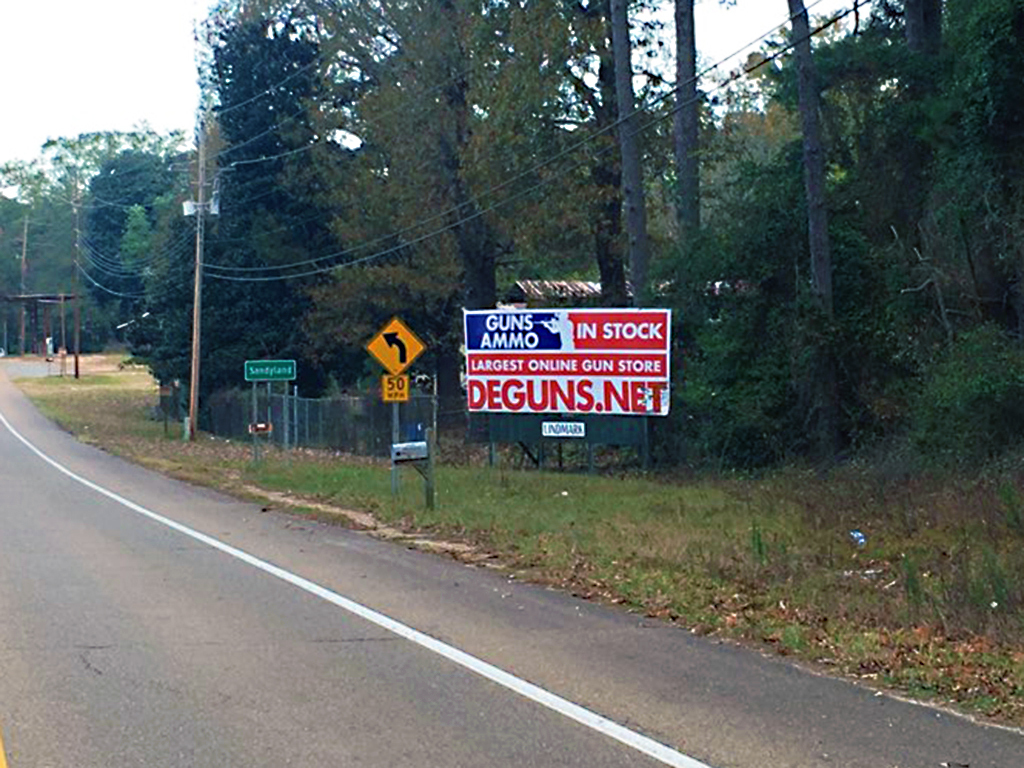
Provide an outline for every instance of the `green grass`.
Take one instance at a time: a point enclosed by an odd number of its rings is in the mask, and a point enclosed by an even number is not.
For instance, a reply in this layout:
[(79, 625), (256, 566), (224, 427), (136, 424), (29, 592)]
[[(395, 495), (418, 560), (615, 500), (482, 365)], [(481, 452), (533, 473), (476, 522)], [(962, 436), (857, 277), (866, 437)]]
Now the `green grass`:
[[(176, 428), (165, 438), (162, 424), (147, 418), (157, 392), (134, 372), (86, 379), (25, 382), (26, 390), (47, 414), (84, 439), (176, 476), (243, 494), (259, 489), (288, 496), (297, 510), (325, 504), (372, 513), (381, 522), (410, 533), (464, 542), (530, 578), (676, 622), (699, 632), (720, 634), (918, 695), (957, 702), (965, 708), (1020, 725), (1024, 723), (1024, 541), (1019, 527), (1021, 477), (1005, 471), (991, 477), (880, 477), (869, 468), (847, 468), (827, 478), (791, 469), (760, 480), (733, 478), (610, 477), (523, 470), (507, 459), (496, 468), (466, 464), (438, 466), (436, 510), (425, 510), (422, 479), (410, 468), (401, 469), (401, 493), (393, 499), (386, 463), (272, 450), (255, 466), (248, 445), (208, 438), (184, 445)], [(855, 527), (868, 538), (861, 548), (848, 535)]]

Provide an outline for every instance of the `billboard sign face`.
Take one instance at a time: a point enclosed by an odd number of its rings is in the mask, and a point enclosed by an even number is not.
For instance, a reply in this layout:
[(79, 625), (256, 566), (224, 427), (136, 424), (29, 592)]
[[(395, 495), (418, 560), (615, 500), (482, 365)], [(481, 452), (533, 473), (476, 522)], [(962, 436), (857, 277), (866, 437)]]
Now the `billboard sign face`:
[(467, 396), (470, 412), (602, 414), (613, 415), (668, 415), (669, 407), (671, 310), (661, 309), (464, 310)]

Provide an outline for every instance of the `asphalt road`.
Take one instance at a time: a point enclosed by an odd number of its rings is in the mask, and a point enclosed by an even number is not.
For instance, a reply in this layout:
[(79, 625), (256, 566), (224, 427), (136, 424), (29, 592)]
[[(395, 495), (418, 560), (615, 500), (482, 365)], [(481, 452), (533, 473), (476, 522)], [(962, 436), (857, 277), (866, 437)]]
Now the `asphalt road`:
[(0, 731), (10, 768), (153, 766), (684, 766), (691, 768), (842, 766), (877, 768), (951, 765), (1024, 767), (1024, 737), (810, 673), (783, 662), (510, 579), (500, 573), (409, 550), (358, 533), (295, 518), (166, 479), (79, 444), (41, 418), (7, 380), (0, 364)]

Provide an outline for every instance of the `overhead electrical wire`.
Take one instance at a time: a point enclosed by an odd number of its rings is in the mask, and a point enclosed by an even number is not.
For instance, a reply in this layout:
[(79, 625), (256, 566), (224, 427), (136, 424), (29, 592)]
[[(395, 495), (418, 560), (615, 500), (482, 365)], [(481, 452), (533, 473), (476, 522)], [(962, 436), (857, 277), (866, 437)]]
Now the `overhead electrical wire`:
[[(108, 279), (116, 280), (145, 279), (148, 274), (107, 274), (102, 267), (95, 265), (86, 255), (84, 251), (79, 251), (81, 258), (75, 262), (74, 266), (90, 283), (100, 290), (115, 296), (134, 299), (153, 298), (147, 292), (137, 293), (115, 290), (98, 278), (95, 273), (104, 273)], [(193, 279), (193, 260), (189, 258), (178, 262), (183, 268), (179, 274), (173, 272), (163, 275), (160, 282), (161, 293), (165, 293), (170, 289), (191, 292)], [(169, 268), (176, 262), (170, 260), (153, 265), (152, 269), (161, 270)], [(178, 253), (170, 255), (172, 259), (186, 255), (190, 249), (183, 246)]]
[[(414, 238), (362, 257), (324, 265), (297, 273), (253, 276), (238, 276), (220, 273), (232, 272), (273, 271), (279, 272), (337, 260), (384, 241), (394, 239), (438, 220), (458, 213), (470, 204), (479, 204), (482, 199), (505, 189), (515, 182), (556, 162), (617, 127), (626, 120), (662, 102), (677, 92), (682, 84), (676, 84), (670, 90), (639, 107), (633, 112), (526, 170), (482, 192), (466, 203), (436, 214), (401, 230), (344, 250), (307, 260), (286, 264), (255, 267), (235, 267), (204, 262), (203, 267), (210, 279), (239, 282), (267, 282), (294, 279), (321, 274), (340, 268), (368, 263), (402, 251), (450, 231), (529, 194), (589, 162), (589, 157), (561, 169), (555, 174), (456, 221)], [(85, 253), (93, 266), (115, 278), (139, 277), (146, 268), (136, 269), (97, 252), (90, 244), (86, 244)], [(797, 41), (790, 43), (752, 67), (742, 69), (708, 91), (713, 92), (766, 65), (792, 50)], [(179, 257), (186, 252), (189, 234), (179, 235), (179, 242), (150, 257), (148, 261), (149, 267), (163, 259)], [(100, 283), (76, 261), (75, 268), (96, 288), (114, 296), (136, 299), (145, 298), (146, 294), (117, 291)], [(775, 28), (700, 72), (696, 79), (701, 79), (741, 53), (766, 39), (779, 27)], [(318, 62), (314, 61), (263, 92), (219, 112), (237, 109), (268, 94)], [(870, 0), (857, 0), (853, 7), (837, 15), (810, 32), (813, 37), (867, 4)], [(638, 130), (645, 131), (688, 104), (677, 104), (664, 115), (654, 118)], [(281, 155), (286, 156), (310, 149), (313, 145), (308, 145)], [(271, 157), (234, 163), (239, 164), (275, 159)], [(611, 150), (610, 146), (596, 151), (600, 155)], [(807, 7), (808, 11), (823, 0), (817, 0)], [(190, 275), (181, 275), (182, 279), (191, 279)], [(446, 86), (447, 82), (427, 91)], [(104, 200), (105, 205), (119, 205)]]
[[(525, 196), (550, 183), (555, 179), (586, 164), (586, 158), (562, 170), (558, 175), (547, 178), (530, 187), (436, 230), (367, 256), (296, 273), (245, 277), (217, 273), (217, 269), (224, 271), (244, 271), (259, 270), (264, 271), (289, 269), (329, 259), (336, 259), (363, 248), (366, 244), (315, 259), (286, 265), (271, 265), (253, 268), (236, 267), (230, 268), (204, 263), (204, 268), (212, 279), (239, 282), (267, 282), (308, 277), (341, 268), (362, 264), (385, 257), (445, 233)], [(797, 42), (791, 43), (749, 68), (744, 68), (710, 90), (719, 90), (748, 74), (780, 58), (794, 48)], [(836, 23), (870, 1), (858, 0), (854, 7), (834, 17), (811, 32), (812, 37)], [(657, 116), (639, 129), (644, 131), (670, 117), (679, 109), (688, 104), (676, 105), (664, 115)], [(392, 239), (398, 235), (392, 234), (372, 242), (378, 242), (382, 239)], [(611, 150), (610, 146), (598, 151), (599, 155)], [(473, 201), (479, 201), (480, 195)]]
[[(182, 232), (138, 259), (132, 259), (133, 263), (148, 266), (155, 262), (165, 259), (167, 255), (177, 255), (184, 250), (191, 238), (189, 232)], [(80, 242), (83, 250), (91, 254), (100, 261), (116, 267), (128, 269), (128, 263), (119, 254), (115, 256), (103, 253), (87, 238), (83, 237)]]
[[(305, 277), (381, 258), (447, 232), (528, 194), (581, 166), (582, 161), (524, 190), (425, 235), (359, 259), (326, 265), (297, 273), (244, 277), (222, 274), (229, 272), (279, 272), (335, 260), (408, 233), (438, 220), (458, 213), (468, 205), (480, 203), (482, 199), (497, 192), (563, 158), (617, 127), (628, 119), (664, 101), (685, 85), (699, 80), (773, 34), (780, 25), (698, 73), (695, 79), (675, 86), (666, 93), (641, 106), (632, 113), (595, 132), (526, 170), (482, 192), (467, 202), (436, 214), (400, 230), (347, 249), (306, 260), (280, 265), (240, 267), (204, 262), (204, 268), (212, 279), (246, 282), (265, 282)], [(711, 88), (708, 92), (719, 90), (788, 53), (797, 42), (791, 42), (753, 67), (740, 69), (724, 81)], [(854, 6), (838, 14), (811, 31), (811, 37), (832, 26), (871, 0), (857, 0)], [(666, 115), (661, 115), (641, 128), (645, 131), (688, 104), (674, 106)], [(807, 10), (823, 1), (817, 0)], [(696, 101), (704, 100), (702, 94)]]
[(79, 273), (92, 285), (109, 294), (122, 298), (141, 299), (146, 297), (146, 293), (128, 293), (115, 290), (104, 285), (91, 276), (77, 261), (74, 266)]
[[(385, 111), (372, 120), (363, 120), (364, 125), (380, 125), (390, 115), (406, 111), (411, 103), (415, 103), (432, 94), (448, 87), (454, 82), (469, 75), (478, 65), (464, 68), (454, 73), (447, 79), (416, 93), (412, 98), (404, 100), (402, 104)], [(313, 150), (319, 146), (328, 146), (334, 141), (328, 137), (318, 137), (312, 142), (296, 148), (272, 155), (231, 162), (227, 167), (247, 165), (271, 161)], [(267, 135), (280, 131), (286, 125), (282, 122), (255, 135), (238, 144), (232, 145), (220, 151), (217, 156), (219, 158), (247, 145)], [(216, 110), (218, 116), (272, 93), (280, 86), (269, 87), (260, 93), (243, 102), (226, 109)], [(536, 23), (543, 24), (556, 18), (560, 14), (555, 10)], [(293, 120), (309, 111), (304, 108), (285, 118), (285, 120)], [(328, 57), (318, 57), (320, 63), (332, 63)], [(815, 4), (824, 0), (815, 0)]]
[(154, 267), (159, 267), (168, 263), (171, 259), (181, 257), (189, 251), (186, 247), (180, 247), (179, 251), (162, 253), (148, 261), (140, 263), (114, 262), (89, 248), (81, 248), (79, 253), (83, 260), (88, 262), (91, 266), (109, 276), (125, 279), (139, 278), (151, 273)]
[[(307, 277), (347, 266), (353, 266), (386, 257), (448, 232), (472, 220), (528, 195), (587, 162), (585, 158), (554, 175), (445, 226), (364, 257), (343, 261), (296, 273), (240, 277), (217, 272), (280, 272), (347, 256), (381, 242), (395, 238), (464, 209), (464, 204), (436, 214), (404, 229), (348, 249), (312, 259), (280, 265), (268, 265), (257, 267), (235, 267), (205, 262), (203, 266), (212, 279), (242, 282), (266, 282)], [(477, 195), (470, 203), (480, 203), (482, 198), (502, 190), (519, 180), (563, 158), (599, 136), (609, 132), (627, 119), (665, 100), (680, 88), (678, 84), (665, 94), (638, 108), (626, 118), (622, 118), (527, 170)], [(128, 267), (124, 262), (105, 257), (88, 245), (85, 251), (93, 266), (113, 277), (127, 278), (141, 276), (148, 265), (168, 256), (179, 256), (186, 251), (182, 248), (175, 253), (169, 252), (152, 256), (147, 264)], [(772, 34), (777, 27), (697, 74), (698, 80)], [(792, 48), (792, 43), (754, 67), (738, 72), (710, 90), (717, 90), (777, 58)], [(99, 283), (80, 266), (76, 265), (93, 284), (104, 291), (132, 298), (142, 298), (144, 294), (128, 294), (114, 291)], [(838, 15), (811, 33), (813, 35), (834, 24), (867, 2), (862, 0), (850, 10)], [(237, 109), (277, 89), (279, 84), (229, 109)], [(662, 115), (641, 128), (645, 130), (663, 120)], [(304, 147), (286, 153), (282, 156), (306, 150)], [(291, 74), (282, 83), (297, 76), (297, 72)], [(260, 161), (236, 161), (234, 165)], [(447, 82), (426, 91), (447, 86)], [(676, 105), (669, 115), (684, 105)], [(317, 62), (312, 62), (303, 69), (307, 69)], [(611, 147), (599, 150), (600, 155)], [(808, 10), (822, 1), (817, 0)]]
[(320, 56), (315, 56), (313, 60), (302, 66), (282, 79), (282, 80), (268, 87), (259, 93), (252, 96), (240, 102), (227, 106), (215, 107), (214, 110), (218, 117), (228, 114), (257, 101), (265, 96), (273, 94), (289, 81), (302, 74), (313, 67), (325, 63), (324, 59)]
[[(745, 51), (770, 37), (782, 25), (778, 25), (719, 61), (705, 68), (694, 77), (683, 84), (677, 84), (665, 93), (637, 108), (629, 115), (619, 119), (600, 129), (589, 134), (582, 139), (532, 167), (478, 194), (470, 202), (478, 202), (480, 198), (499, 191), (521, 179), (532, 174), (613, 130), (633, 116), (649, 109), (670, 97), (684, 85), (698, 82), (725, 63), (734, 59)], [(457, 212), (458, 208), (439, 213), (410, 227), (415, 228)], [(835, 23), (870, 0), (859, 0), (854, 8), (834, 18), (830, 23)], [(378, 242), (406, 232), (408, 228), (397, 233), (390, 234), (371, 242)], [(806, 8), (807, 12), (824, 0), (815, 0)], [(320, 257), (303, 262), (308, 264), (327, 257)], [(373, 121), (365, 121), (372, 125), (380, 122), (379, 118)], [(261, 268), (239, 268), (233, 268), (242, 271)], [(306, 151), (311, 145), (294, 151)], [(726, 83), (734, 82), (737, 78), (730, 78)], [(261, 162), (260, 158), (247, 162)], [(789, 17), (787, 23), (792, 21), (793, 17)], [(819, 30), (815, 30), (812, 35), (817, 34)], [(248, 200), (258, 199), (254, 197)]]
[[(383, 125), (388, 117), (407, 111), (410, 106), (435, 93), (449, 87), (454, 82), (471, 74), (480, 64), (461, 69), (435, 85), (417, 92), (413, 97), (404, 99), (402, 103), (377, 115), (372, 119), (360, 119), (360, 125)], [(320, 146), (336, 146), (332, 139), (324, 137), (305, 145), (272, 155), (230, 162), (220, 172), (229, 172), (236, 167), (268, 162), (310, 151)], [(280, 187), (240, 200), (231, 200), (221, 209), (224, 213), (280, 191)], [(280, 130), (285, 127), (282, 122), (275, 126), (265, 130), (241, 143), (229, 147), (218, 154), (218, 158), (269, 134)], [(262, 237), (313, 221), (319, 218), (325, 218), (330, 214), (318, 214), (303, 220), (296, 225), (285, 225), (277, 229), (255, 234), (254, 237)], [(251, 98), (250, 102), (274, 91), (277, 86), (270, 86), (262, 92)], [(556, 10), (547, 15), (544, 21), (553, 19), (561, 14)], [(304, 113), (305, 109), (286, 118), (290, 120)], [(811, 8), (824, 0), (814, 0)], [(493, 66), (493, 62), (485, 62), (483, 66)], [(512, 54), (509, 58), (516, 58), (516, 54)], [(234, 238), (234, 240), (243, 240), (246, 238)], [(321, 61), (330, 61), (321, 57)]]

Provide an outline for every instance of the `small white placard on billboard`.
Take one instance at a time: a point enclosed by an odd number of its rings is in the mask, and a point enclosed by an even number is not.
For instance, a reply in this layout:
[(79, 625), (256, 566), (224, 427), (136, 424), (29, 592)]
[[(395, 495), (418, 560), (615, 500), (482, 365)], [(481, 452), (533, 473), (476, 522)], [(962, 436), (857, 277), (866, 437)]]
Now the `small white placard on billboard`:
[(549, 438), (582, 438), (586, 437), (585, 422), (569, 422), (557, 421), (555, 422), (542, 422), (542, 437)]

